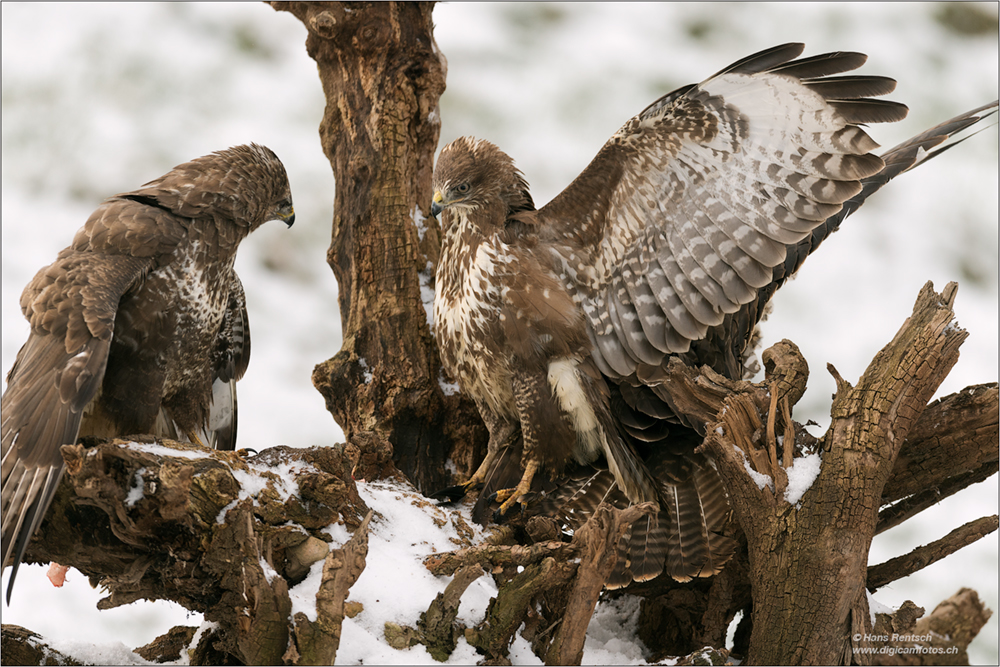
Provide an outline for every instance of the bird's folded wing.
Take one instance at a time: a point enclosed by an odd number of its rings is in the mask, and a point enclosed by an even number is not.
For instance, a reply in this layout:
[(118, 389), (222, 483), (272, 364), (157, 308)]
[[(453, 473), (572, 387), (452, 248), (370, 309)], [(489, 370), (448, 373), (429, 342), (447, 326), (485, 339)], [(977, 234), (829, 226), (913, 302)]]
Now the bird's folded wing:
[(63, 468), (60, 446), (75, 443), (83, 414), (100, 389), (107, 362), (117, 308), (121, 296), (150, 269), (152, 258), (82, 252), (67, 247), (53, 264), (41, 270), (21, 295), (22, 310), (33, 327), (7, 378), (8, 386), (2, 397), (0, 485), (3, 563), (17, 566), (57, 487)]

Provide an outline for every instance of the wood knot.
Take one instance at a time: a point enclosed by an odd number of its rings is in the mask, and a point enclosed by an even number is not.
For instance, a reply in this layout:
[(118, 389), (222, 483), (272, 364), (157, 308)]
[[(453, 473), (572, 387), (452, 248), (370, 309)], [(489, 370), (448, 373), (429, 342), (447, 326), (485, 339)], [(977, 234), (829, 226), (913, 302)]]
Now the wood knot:
[(64, 445), (60, 447), (60, 452), (66, 464), (66, 469), (69, 475), (74, 475), (79, 473), (83, 466), (84, 452), (84, 445)]
[(355, 31), (352, 41), (355, 47), (360, 53), (364, 54), (373, 53), (381, 49), (385, 49), (389, 46), (390, 36), (387, 23), (384, 19), (374, 18), (361, 23)]
[(309, 18), (309, 26), (311, 30), (321, 37), (328, 38), (333, 36), (337, 21), (335, 17), (328, 11), (322, 11)]
[(286, 550), (286, 558), (287, 562), (285, 570), (287, 576), (291, 579), (298, 579), (306, 574), (314, 563), (325, 559), (330, 550), (330, 546), (323, 540), (310, 536), (299, 544)]
[(541, 542), (558, 540), (561, 532), (557, 523), (552, 517), (535, 516), (528, 519), (525, 526), (525, 530), (531, 538), (533, 542)]
[(779, 398), (787, 396), (789, 407), (794, 406), (802, 397), (805, 392), (809, 372), (808, 365), (797, 346), (786, 338), (762, 352), (762, 359), (764, 364), (766, 381), (773, 387)]

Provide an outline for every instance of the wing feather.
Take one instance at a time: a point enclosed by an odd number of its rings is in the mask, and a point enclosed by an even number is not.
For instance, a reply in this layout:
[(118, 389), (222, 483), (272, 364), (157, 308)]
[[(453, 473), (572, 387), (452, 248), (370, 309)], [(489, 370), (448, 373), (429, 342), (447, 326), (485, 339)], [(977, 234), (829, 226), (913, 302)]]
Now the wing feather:
[(701, 323), (712, 326), (720, 324), (722, 320), (724, 311), (730, 307), (724, 288), (705, 267), (709, 257), (712, 253), (703, 235), (699, 231), (699, 227), (707, 225), (703, 211), (698, 211), (696, 215), (679, 226), (667, 228), (666, 238), (669, 248), (679, 267), (696, 289), (685, 301), (685, 305)]
[(662, 357), (662, 352), (653, 346), (647, 336), (643, 327), (640, 315), (627, 288), (630, 283), (627, 266), (623, 270), (622, 277), (613, 284), (615, 306), (613, 310), (612, 322), (616, 329), (624, 333), (625, 350), (636, 363), (645, 363), (650, 364), (657, 363)]
[(662, 353), (669, 352), (669, 348), (666, 343), (667, 318), (652, 292), (647, 276), (643, 269), (647, 265), (649, 254), (646, 249), (648, 245), (644, 244), (626, 258), (624, 268), (630, 272), (631, 280), (627, 277), (624, 282), (635, 307), (640, 326), (649, 344)]
[(3, 563), (15, 567), (8, 589), (8, 600), (18, 565), (57, 488), (64, 466), (60, 446), (75, 443), (86, 408), (98, 393), (106, 366), (118, 302), (122, 295), (148, 272), (151, 259), (78, 252), (68, 247), (54, 264), (41, 270), (22, 294), (22, 307), (33, 329), (8, 376), (8, 387), (3, 396), (0, 432), (2, 488), (1, 496), (3, 520), (2, 541)]
[[(704, 350), (703, 354), (720, 354), (724, 357), (731, 355), (741, 359), (750, 333), (762, 316), (769, 300), (780, 286), (801, 267), (806, 258), (831, 234), (836, 230), (844, 219), (859, 207), (869, 197), (892, 179), (965, 140), (970, 134), (955, 138), (960, 133), (997, 113), (998, 102), (994, 101), (943, 122), (905, 141), (882, 154), (880, 158), (885, 164), (883, 170), (862, 180), (863, 190), (846, 202), (837, 213), (826, 219), (805, 238), (790, 249), (784, 263), (774, 268), (772, 281), (758, 291), (753, 300), (749, 301), (718, 329), (728, 332), (719, 339), (733, 347), (729, 350), (716, 349)], [(718, 367), (719, 372), (725, 372), (723, 368)], [(730, 370), (729, 376), (736, 376)]]
[[(802, 44), (785, 44), (747, 57), (700, 84), (679, 89), (650, 105), (615, 134), (579, 178), (537, 214), (554, 238), (574, 232), (588, 250), (594, 272), (577, 272), (571, 279), (580, 293), (603, 360), (619, 378), (630, 374), (638, 364), (658, 365), (666, 354), (683, 352), (747, 303), (774, 279), (774, 267), (784, 264), (788, 252), (862, 191), (861, 181), (882, 172), (884, 162), (868, 152), (876, 146), (857, 124), (896, 121), (906, 115), (905, 106), (871, 98), (891, 92), (896, 82), (877, 76), (836, 76), (862, 66), (865, 55), (843, 51), (794, 60), (803, 50)], [(581, 221), (579, 211), (589, 211)]]
[(828, 99), (848, 100), (882, 96), (892, 93), (896, 86), (896, 80), (887, 77), (877, 76), (861, 76), (829, 77), (813, 80), (803, 76), (799, 76), (807, 87)]
[(229, 301), (213, 354), (213, 393), (212, 406), (209, 414), (207, 439), (215, 449), (230, 451), (235, 449), (238, 424), (237, 381), (242, 378), (249, 364), (250, 352), (250, 337), (249, 320), (242, 283), (235, 271), (231, 271)]
[(671, 251), (667, 230), (658, 230), (653, 238), (657, 261), (660, 267), (666, 286), (659, 286), (660, 290), (654, 293), (664, 308), (669, 320), (680, 335), (689, 340), (693, 340), (703, 336), (708, 327), (697, 319), (696, 312), (706, 307), (706, 302), (679, 266), (678, 259)]
[(838, 51), (787, 61), (770, 68), (770, 71), (799, 79), (809, 79), (829, 76), (857, 69), (866, 63), (867, 55), (856, 52), (842, 52)]

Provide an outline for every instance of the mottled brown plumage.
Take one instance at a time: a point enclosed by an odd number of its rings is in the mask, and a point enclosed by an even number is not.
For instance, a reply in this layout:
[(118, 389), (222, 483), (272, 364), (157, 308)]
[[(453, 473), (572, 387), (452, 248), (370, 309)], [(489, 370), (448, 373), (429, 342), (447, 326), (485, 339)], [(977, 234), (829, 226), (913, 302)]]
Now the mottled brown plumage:
[(557, 515), (568, 529), (579, 528), (602, 499), (619, 504), (657, 501), (659, 513), (632, 526), (610, 587), (648, 579), (665, 571), (678, 580), (717, 573), (733, 553), (734, 542), (720, 534), (729, 513), (724, 488), (710, 461), (693, 452), (701, 438), (655, 378), (672, 355), (733, 378), (743, 377), (751, 335), (774, 291), (851, 211), (891, 178), (944, 148), (927, 153), (954, 133), (978, 121), (993, 104), (950, 121), (879, 158), (871, 153), (877, 146), (860, 127), (862, 123), (899, 121), (907, 114), (904, 105), (870, 98), (891, 92), (896, 82), (877, 76), (832, 76), (861, 67), (866, 57), (856, 53), (833, 53), (797, 60), (803, 45), (787, 44), (747, 57), (698, 85), (687, 86), (662, 97), (624, 125), (577, 178), (549, 204), (535, 211), (525, 180), (509, 157), (489, 142), (462, 137), (443, 148), (434, 173), (434, 214), (440, 213), (444, 236), (436, 280), (435, 330), (444, 367), (477, 404), (491, 434), (488, 455), (467, 486), (485, 484), (473, 516), (484, 523), (489, 495), (497, 491), (502, 513), (540, 487), (534, 474), (558, 482), (533, 510)]
[(7, 595), (9, 599), (18, 565), (53, 496), (65, 467), (59, 449), (85, 435), (109, 437), (149, 433), (233, 450), (236, 436), (235, 382), (243, 376), (249, 360), (249, 330), (242, 286), (233, 268), (239, 242), (267, 220), (295, 221), (285, 168), (271, 150), (259, 145), (234, 147), (188, 162), (138, 189), (105, 199), (54, 263), (40, 270), (23, 292), (20, 303), (32, 330), (8, 375), (2, 406), (2, 527), (3, 566), (14, 566)]

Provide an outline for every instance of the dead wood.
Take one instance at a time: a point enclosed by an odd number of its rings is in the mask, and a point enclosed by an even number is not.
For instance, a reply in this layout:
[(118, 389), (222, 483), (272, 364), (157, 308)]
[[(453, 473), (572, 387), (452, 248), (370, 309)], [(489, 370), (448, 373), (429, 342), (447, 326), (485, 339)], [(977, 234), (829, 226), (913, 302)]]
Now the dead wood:
[(175, 626), (166, 633), (157, 637), (150, 643), (135, 649), (136, 653), (146, 660), (152, 662), (175, 662), (179, 661), (190, 645), (196, 633), (197, 628), (186, 626)]
[(418, 626), (424, 638), (432, 657), (440, 661), (446, 660), (456, 646), (459, 633), (459, 628), (455, 623), (461, 597), (470, 584), (485, 573), (480, 566), (469, 566), (458, 571), (443, 593), (439, 594), (423, 614), (418, 622)]
[(525, 566), (537, 563), (549, 557), (565, 560), (575, 557), (579, 551), (576, 545), (558, 541), (539, 542), (528, 546), (518, 544), (512, 545), (504, 545), (484, 544), (467, 547), (457, 551), (434, 554), (425, 558), (424, 564), (434, 575), (452, 575), (461, 568), (473, 565), (479, 565), (491, 571), (497, 568)]
[[(440, 131), (438, 100), (445, 87), (446, 61), (435, 46), (431, 14), (434, 3), (271, 2), (273, 8), (293, 14), (307, 29), (306, 51), (314, 60), (327, 101), (319, 137), (336, 179), (331, 243), (327, 257), (338, 284), (344, 344), (336, 356), (316, 366), (312, 380), (350, 443), (363, 452), (374, 445), (376, 461), (388, 450), (396, 466), (425, 494), (455, 484), (444, 463), (451, 458), (462, 477), (469, 476), (484, 454), (488, 435), (473, 404), (456, 391), (442, 390), (442, 372), (428, 318), (430, 292), (440, 245), (438, 222), (429, 215), (433, 158)], [(361, 469), (365, 479), (376, 479), (386, 468), (382, 463)]]
[[(98, 605), (102, 610), (141, 599), (170, 599), (218, 624), (211, 652), (201, 653), (213, 663), (235, 661), (244, 664), (276, 664), (282, 660), (290, 634), (288, 586), (304, 576), (306, 545), (330, 540), (321, 529), (338, 522), (356, 530), (369, 510), (357, 494), (347, 458), (339, 448), (293, 449), (279, 446), (248, 459), (231, 452), (212, 451), (173, 441), (138, 438), (132, 440), (88, 440), (86, 444), (63, 447), (68, 469), (47, 518), (26, 552), (26, 562), (57, 562), (75, 567), (109, 593)], [(329, 549), (326, 545), (315, 559), (321, 560)]]
[(391, 622), (386, 622), (384, 633), (389, 645), (401, 649), (423, 643), (433, 658), (441, 662), (446, 661), (457, 645), (458, 640), (465, 630), (465, 626), (455, 622), (460, 604), (461, 597), (470, 584), (484, 574), (484, 570), (478, 565), (464, 566), (455, 573), (453, 580), (449, 583), (444, 592), (437, 595), (426, 611), (422, 613), (415, 628), (404, 626)]
[(998, 527), (998, 519), (997, 514), (972, 521), (952, 531), (944, 537), (929, 544), (917, 548), (905, 555), (891, 559), (883, 563), (869, 567), (866, 586), (872, 592), (892, 582), (912, 574), (932, 564), (996, 531)]
[(3, 663), (10, 665), (79, 665), (82, 664), (48, 646), (40, 635), (17, 625), (3, 624), (0, 633), (0, 652), (3, 656)]
[[(752, 664), (840, 663), (851, 655), (850, 630), (864, 627), (868, 609), (863, 586), (867, 579), (867, 556), (885, 486), (902, 443), (923, 412), (926, 403), (954, 363), (965, 332), (952, 325), (955, 285), (948, 285), (940, 296), (928, 284), (921, 292), (912, 314), (891, 343), (878, 354), (855, 388), (840, 378), (832, 409), (833, 421), (822, 442), (824, 453), (821, 473), (797, 505), (792, 507), (780, 494), (780, 472), (773, 455), (768, 456), (767, 417), (775, 402), (752, 388), (727, 398), (720, 419), (707, 427), (706, 449), (713, 455), (729, 492), (734, 511), (747, 537), (754, 612), (748, 659)], [(757, 475), (746, 472), (749, 464)]]
[(896, 460), (892, 474), (883, 492), (883, 503), (889, 503), (916, 494), (927, 493), (956, 477), (966, 475), (971, 471), (995, 468), (1000, 454), (996, 445), (1000, 431), (1000, 406), (997, 382), (969, 387), (959, 392), (932, 402), (911, 430)]
[(936, 486), (911, 496), (880, 511), (876, 535), (900, 524), (924, 510), (938, 503), (945, 498), (973, 484), (984, 481), (998, 472), (998, 462), (987, 463), (972, 471), (956, 475), (941, 482)]
[(486, 655), (488, 664), (500, 664), (506, 657), (515, 633), (521, 625), (527, 621), (529, 614), (534, 614), (534, 600), (545, 592), (554, 589), (560, 589), (569, 585), (577, 568), (577, 563), (561, 562), (552, 557), (546, 557), (541, 562), (530, 565), (499, 588), (497, 595), (489, 604), (484, 620), (474, 628), (470, 628), (465, 631), (466, 640)]
[(283, 657), (288, 664), (307, 665), (333, 665), (339, 647), (342, 623), (345, 616), (345, 602), (350, 589), (364, 570), (368, 551), (368, 526), (373, 514), (371, 509), (355, 531), (351, 539), (340, 548), (331, 549), (325, 558), (320, 588), (316, 596), (317, 619), (313, 621), (300, 611), (294, 615), (294, 628), (291, 641)]
[(924, 610), (907, 600), (893, 615), (879, 614), (870, 636), (871, 665), (968, 665), (970, 660), (966, 649), (992, 615), (972, 589), (963, 588), (950, 598), (942, 602), (927, 616), (923, 618)]
[(602, 502), (591, 518), (574, 535), (573, 540), (582, 554), (575, 578), (566, 603), (566, 609), (560, 628), (546, 654), (545, 663), (552, 665), (579, 665), (582, 660), (586, 631), (604, 585), (617, 564), (619, 542), (632, 524), (640, 518), (656, 511), (655, 503), (642, 503), (621, 511)]

